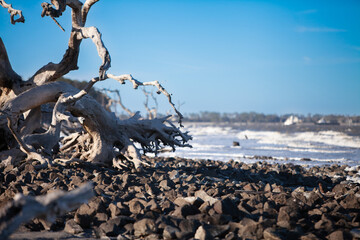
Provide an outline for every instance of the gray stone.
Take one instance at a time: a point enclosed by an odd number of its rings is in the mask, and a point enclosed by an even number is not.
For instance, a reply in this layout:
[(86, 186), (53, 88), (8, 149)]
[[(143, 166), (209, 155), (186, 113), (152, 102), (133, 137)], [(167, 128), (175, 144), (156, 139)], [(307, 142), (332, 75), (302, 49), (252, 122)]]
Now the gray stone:
[(74, 221), (74, 219), (71, 219), (67, 221), (65, 225), (64, 231), (71, 234), (77, 234), (83, 232), (83, 230), (81, 226)]
[(149, 235), (150, 234), (158, 232), (156, 231), (158, 230), (154, 220), (153, 219), (145, 218), (141, 220), (134, 223), (134, 234), (136, 237), (140, 237)]

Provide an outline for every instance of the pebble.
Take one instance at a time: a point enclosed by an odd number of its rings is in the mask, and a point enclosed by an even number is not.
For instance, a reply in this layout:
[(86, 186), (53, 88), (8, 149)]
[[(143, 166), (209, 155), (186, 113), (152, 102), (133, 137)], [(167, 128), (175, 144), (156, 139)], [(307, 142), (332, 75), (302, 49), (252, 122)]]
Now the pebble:
[[(136, 172), (96, 166), (90, 163), (71, 164), (66, 167), (55, 164), (47, 169), (36, 171), (31, 164), (26, 164), (23, 168), (11, 169), (0, 169), (0, 206), (4, 206), (9, 201), (18, 193), (29, 195), (43, 195), (55, 189), (71, 190), (89, 180), (94, 182), (96, 195), (89, 203), (81, 205), (77, 210), (68, 213), (64, 216), (59, 216), (50, 228), (66, 232), (75, 236), (80, 234), (89, 238), (104, 237), (123, 239), (269, 239), (299, 239), (303, 240), (322, 239), (357, 239), (360, 235), (360, 184), (346, 180), (349, 172), (346, 167), (337, 165), (306, 168), (289, 164), (273, 164), (265, 161), (252, 164), (248, 164), (231, 161), (227, 163), (208, 160), (195, 161), (181, 158), (145, 158), (153, 164), (140, 172)], [(21, 231), (39, 231), (47, 227), (40, 221), (33, 219), (22, 227)]]

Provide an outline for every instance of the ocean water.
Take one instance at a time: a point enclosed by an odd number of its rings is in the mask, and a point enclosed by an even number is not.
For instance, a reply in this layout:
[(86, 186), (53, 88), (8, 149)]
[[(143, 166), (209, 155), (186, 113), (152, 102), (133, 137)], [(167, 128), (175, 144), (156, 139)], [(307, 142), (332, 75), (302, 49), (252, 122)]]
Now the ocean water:
[[(302, 165), (343, 164), (354, 166), (360, 165), (360, 136), (350, 136), (345, 133), (331, 130), (321, 131), (295, 131), (289, 132), (269, 130), (245, 130), (236, 126), (211, 124), (189, 123), (185, 124), (185, 130), (187, 130), (194, 137), (190, 143), (194, 148), (178, 148), (175, 152), (167, 153), (163, 153), (159, 156), (175, 156), (194, 159), (207, 159), (225, 161), (232, 159), (236, 161), (240, 161), (250, 163), (263, 160), (254, 156), (273, 157), (267, 162), (292, 163)], [(233, 146), (233, 141), (239, 142), (240, 146)]]

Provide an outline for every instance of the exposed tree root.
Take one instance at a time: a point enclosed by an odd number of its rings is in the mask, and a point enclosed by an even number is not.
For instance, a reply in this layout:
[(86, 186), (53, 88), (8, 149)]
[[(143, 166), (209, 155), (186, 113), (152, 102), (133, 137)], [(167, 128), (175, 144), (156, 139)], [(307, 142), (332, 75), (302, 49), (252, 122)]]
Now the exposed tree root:
[[(20, 150), (27, 155), (27, 159), (41, 163), (35, 168), (42, 168), (51, 165), (54, 158), (58, 162), (88, 161), (99, 164), (113, 165), (119, 167), (123, 167), (132, 164), (137, 169), (146, 164), (141, 158), (141, 154), (156, 153), (169, 146), (173, 151), (177, 147), (192, 147), (187, 143), (191, 138), (188, 133), (184, 133), (177, 127), (169, 121), (169, 117), (161, 118), (156, 118), (156, 112), (150, 110), (147, 106), (151, 120), (141, 118), (139, 114), (128, 111), (132, 118), (121, 120), (107, 110), (87, 94), (94, 84), (109, 78), (114, 79), (123, 84), (127, 81), (131, 82), (135, 90), (140, 86), (153, 86), (157, 88), (157, 93), (165, 96), (177, 115), (180, 126), (183, 116), (177, 109), (172, 101), (171, 95), (158, 81), (142, 82), (135, 79), (129, 74), (116, 76), (107, 72), (111, 65), (110, 55), (102, 40), (100, 31), (95, 27), (85, 27), (87, 17), (90, 9), (97, 0), (86, 0), (84, 4), (78, 0), (52, 0), (51, 3), (43, 3), (41, 16), (48, 16), (54, 19), (59, 18), (68, 6), (72, 9), (72, 27), (68, 47), (60, 63), (49, 63), (40, 68), (32, 77), (24, 81), (12, 70), (5, 47), (0, 38), (0, 128), (6, 129), (5, 123), (7, 118), (7, 125), (13, 137), (20, 146)], [(55, 81), (69, 72), (78, 68), (77, 63), (82, 40), (88, 38), (92, 40), (102, 61), (99, 71), (99, 76), (93, 78), (81, 91), (63, 82)], [(41, 106), (54, 102), (50, 124), (46, 124), (42, 119)], [(8, 9), (14, 23), (24, 20), (21, 11), (14, 10), (5, 1), (0, 1), (0, 5)], [(11, 139), (6, 139), (7, 150), (12, 149)], [(11, 163), (18, 162), (15, 158), (6, 160)], [(19, 19), (14, 19), (14, 15), (20, 15)]]

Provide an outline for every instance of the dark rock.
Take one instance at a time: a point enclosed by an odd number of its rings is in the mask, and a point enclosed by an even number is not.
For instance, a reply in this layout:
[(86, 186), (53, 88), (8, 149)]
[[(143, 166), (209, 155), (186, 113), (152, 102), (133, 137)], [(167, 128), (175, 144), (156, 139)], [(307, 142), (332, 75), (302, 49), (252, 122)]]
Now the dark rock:
[(341, 195), (345, 194), (348, 190), (347, 188), (347, 184), (338, 184), (333, 187), (332, 192), (336, 194)]
[(111, 214), (111, 218), (115, 218), (116, 216), (120, 215), (121, 211), (114, 203), (110, 203), (109, 207), (107, 208), (109, 209)]
[(179, 229), (168, 225), (164, 228), (163, 233), (163, 238), (166, 239), (177, 239), (176, 234), (180, 232)]
[(270, 184), (268, 183), (267, 183), (264, 188), (264, 191), (267, 192), (272, 192), (272, 188)]
[(173, 181), (166, 179), (164, 180), (162, 180), (159, 185), (159, 187), (160, 187), (165, 190), (169, 190), (175, 187), (175, 185)]
[(340, 204), (343, 208), (348, 209), (359, 209), (360, 211), (360, 197), (355, 196), (355, 194), (351, 193), (346, 196), (345, 199), (340, 202)]
[(173, 180), (179, 177), (179, 172), (176, 170), (172, 170), (174, 171), (169, 172), (169, 176), (170, 180)]
[(218, 237), (219, 238), (224, 238), (227, 233), (229, 232), (230, 228), (230, 226), (228, 225), (208, 225), (210, 226), (205, 226), (212, 237), (213, 239)]
[(277, 220), (277, 225), (284, 228), (291, 229), (294, 225), (296, 222), (298, 218), (299, 213), (298, 215), (299, 210), (297, 208), (289, 206), (284, 206), (279, 209), (279, 212)]
[(67, 221), (65, 225), (64, 231), (71, 234), (77, 234), (83, 232), (83, 231), (82, 227), (75, 222), (74, 219), (71, 219)]
[(195, 197), (197, 197), (201, 199), (205, 202), (207, 202), (211, 205), (216, 204), (214, 203), (218, 201), (218, 200), (210, 196), (203, 190), (200, 190), (195, 192)]
[(153, 233), (156, 233), (158, 229), (156, 223), (155, 225), (155, 221), (153, 219), (145, 218), (141, 220), (134, 223), (134, 235), (137, 237), (141, 237), (146, 236)]
[(162, 211), (162, 213), (163, 211), (165, 215), (166, 214), (174, 210), (175, 208), (174, 204), (170, 201), (169, 200), (165, 200), (164, 202), (160, 204)]
[(176, 207), (175, 210), (172, 215), (179, 217), (185, 218), (190, 215), (194, 215), (200, 213), (199, 209), (192, 205), (187, 204), (180, 207)]
[(196, 231), (194, 238), (200, 240), (209, 240), (213, 239), (213, 238), (210, 233), (204, 226), (200, 226)]
[(239, 211), (237, 207), (234, 203), (230, 198), (225, 198), (225, 199), (218, 201), (214, 204), (214, 209), (217, 213), (222, 214), (226, 214), (231, 216), (235, 218), (241, 218), (243, 214)]
[(225, 236), (225, 240), (234, 240), (238, 239), (234, 232), (230, 232)]
[(268, 228), (264, 230), (263, 234), (263, 238), (266, 240), (284, 240), (287, 239), (280, 235), (282, 234), (277, 233), (275, 229), (271, 228)]
[(12, 182), (16, 181), (16, 175), (11, 173), (9, 173), (5, 175), (5, 185), (9, 185), (10, 182)]
[(94, 209), (93, 209), (87, 204), (82, 204), (78, 210), (76, 211), (74, 219), (76, 223), (78, 223), (81, 227), (85, 228), (89, 228), (94, 219), (95, 213)]
[(240, 146), (240, 143), (237, 141), (233, 141), (233, 146)]
[(120, 234), (123, 230), (123, 228), (126, 224), (135, 222), (133, 221), (135, 220), (131, 218), (126, 216), (118, 216), (118, 217), (111, 219), (108, 221), (104, 223), (103, 223), (99, 226), (99, 230), (103, 235), (110, 236), (114, 237)]
[(179, 227), (182, 233), (183, 232), (190, 232), (195, 233), (196, 229), (201, 225), (199, 221), (198, 220), (190, 219), (184, 219), (179, 223)]
[(358, 228), (356, 229), (352, 229), (350, 232), (353, 238), (358, 239), (360, 239), (360, 229)]
[(100, 213), (96, 213), (95, 218), (98, 223), (102, 223), (108, 221), (109, 219), (108, 215), (105, 213), (104, 213), (98, 212)]
[(322, 215), (321, 220), (315, 223), (314, 228), (320, 230), (318, 229), (322, 229), (328, 232), (331, 232), (333, 229), (333, 224), (332, 220), (327, 217), (325, 216), (327, 215)]
[(129, 209), (132, 214), (137, 214), (142, 213), (144, 212), (144, 208), (145, 208), (143, 204), (137, 199), (135, 199), (129, 202)]
[(319, 240), (319, 238), (315, 235), (311, 233), (308, 233), (300, 237), (300, 240)]
[(146, 210), (148, 210), (156, 212), (161, 213), (161, 208), (154, 199), (153, 199), (149, 201), (145, 207)]
[(342, 230), (338, 230), (336, 231), (335, 231), (330, 234), (326, 237), (329, 240), (342, 240), (351, 239), (351, 236), (350, 236), (343, 231)]

